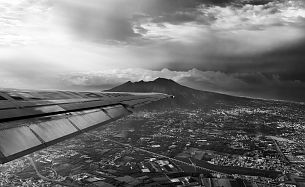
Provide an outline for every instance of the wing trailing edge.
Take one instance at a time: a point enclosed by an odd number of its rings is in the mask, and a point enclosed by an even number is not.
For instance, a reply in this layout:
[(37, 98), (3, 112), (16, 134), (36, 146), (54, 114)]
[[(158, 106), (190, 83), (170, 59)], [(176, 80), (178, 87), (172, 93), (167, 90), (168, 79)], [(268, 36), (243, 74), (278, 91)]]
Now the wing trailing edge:
[(0, 91), (0, 163), (2, 164), (44, 148), (98, 127), (123, 117), (132, 113), (133, 109), (149, 103), (170, 97), (169, 95), (156, 93), (124, 93), (102, 92), (46, 92), (34, 92), (26, 91), (26, 96), (20, 91)]

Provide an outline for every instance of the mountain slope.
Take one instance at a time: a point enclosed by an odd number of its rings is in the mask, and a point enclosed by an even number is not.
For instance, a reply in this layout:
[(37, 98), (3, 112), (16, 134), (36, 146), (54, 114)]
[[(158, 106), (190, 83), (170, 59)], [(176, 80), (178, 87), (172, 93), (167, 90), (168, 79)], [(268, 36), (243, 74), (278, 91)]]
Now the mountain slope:
[(243, 102), (244, 103), (250, 99), (238, 97), (217, 93), (205, 91), (196, 90), (179, 84), (172, 80), (163, 78), (157, 78), (156, 80), (147, 82), (142, 81), (136, 82), (131, 82), (129, 81), (123, 84), (106, 91), (119, 92), (156, 92), (169, 94), (175, 96), (175, 99), (170, 99), (164, 100), (152, 105), (149, 105), (148, 108), (171, 108), (175, 107), (188, 108), (195, 108), (204, 106), (208, 106), (218, 104), (231, 104)]
[(230, 105), (239, 103), (243, 103), (249, 101), (250, 99), (239, 97), (232, 96), (218, 93), (198, 90), (181, 85), (172, 80), (168, 79), (160, 78), (155, 79), (157, 80), (146, 82), (142, 81), (136, 82), (131, 82), (129, 81), (123, 84), (106, 91), (119, 92), (157, 92), (169, 94), (176, 97), (173, 99), (164, 100), (152, 105), (149, 105), (148, 108), (171, 108), (175, 107), (188, 108), (195, 108), (205, 106), (209, 106), (217, 104), (224, 104), (224, 105), (228, 104)]

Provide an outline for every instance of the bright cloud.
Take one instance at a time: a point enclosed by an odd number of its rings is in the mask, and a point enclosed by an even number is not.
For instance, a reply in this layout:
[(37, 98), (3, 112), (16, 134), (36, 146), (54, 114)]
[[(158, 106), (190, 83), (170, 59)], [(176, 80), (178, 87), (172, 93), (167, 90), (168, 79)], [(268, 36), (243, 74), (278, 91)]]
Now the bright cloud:
[[(262, 1), (248, 0), (220, 1), (211, 1), (207, 3), (197, 0), (182, 0), (178, 3), (174, 0), (86, 0), (0, 0), (0, 84), (5, 87), (54, 88), (64, 87), (61, 82), (62, 75), (67, 75), (66, 84), (83, 87), (87, 85), (113, 85), (129, 79), (133, 81), (142, 80), (151, 80), (157, 77), (171, 78), (175, 80), (197, 88), (219, 91), (224, 90), (245, 93), (244, 86), (253, 91), (259, 90), (259, 86), (247, 82), (245, 78), (255, 74), (254, 79), (263, 84), (268, 82), (278, 86), (275, 90), (284, 84), (293, 85), (301, 89), (304, 81), (305, 57), (305, 8), (303, 1), (275, 0)], [(276, 79), (261, 79), (257, 77), (279, 77)], [(88, 72), (80, 74), (74, 72)], [(206, 85), (201, 88), (200, 84)]]
[(246, 4), (241, 7), (229, 6), (223, 7), (217, 6), (209, 7), (203, 6), (199, 9), (202, 13), (215, 19), (211, 24), (212, 28), (218, 30), (237, 30), (241, 29), (252, 30), (250, 29), (258, 30), (263, 29), (269, 26), (277, 26), (288, 25), (292, 23), (298, 23), (302, 22), (301, 18), (305, 18), (305, 9), (300, 8), (300, 1), (290, 1), (283, 3), (277, 1), (273, 1), (263, 5), (258, 5)]

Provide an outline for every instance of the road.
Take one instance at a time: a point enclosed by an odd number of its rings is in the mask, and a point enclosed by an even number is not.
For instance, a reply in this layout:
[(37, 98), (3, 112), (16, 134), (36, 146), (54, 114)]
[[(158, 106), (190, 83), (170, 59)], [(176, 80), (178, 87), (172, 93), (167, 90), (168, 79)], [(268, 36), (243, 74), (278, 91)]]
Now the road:
[[(101, 136), (103, 135), (97, 135), (89, 133), (92, 135), (101, 139), (105, 139), (106, 140), (125, 147), (129, 147), (134, 149), (138, 151), (140, 151), (163, 158), (167, 158), (167, 159), (177, 163), (184, 164), (191, 167), (212, 173), (214, 173), (226, 175), (230, 175), (230, 173), (221, 172), (219, 168), (220, 167), (215, 167), (215, 170), (211, 169), (211, 167), (207, 168), (200, 166), (196, 165), (193, 160), (191, 163), (174, 158), (173, 158), (160, 154), (150, 151), (140, 148), (133, 146), (129, 144), (122, 143), (118, 141), (108, 138)], [(238, 175), (243, 176), (258, 176), (256, 175), (247, 175), (240, 173), (238, 173)], [(246, 169), (253, 170), (252, 168), (240, 168), (242, 169)], [(270, 183), (263, 183), (261, 184), (270, 185)], [(223, 167), (222, 169), (225, 171), (225, 170)], [(215, 166), (217, 166), (216, 164)], [(231, 174), (233, 174), (232, 172)], [(237, 174), (236, 172), (235, 174)]]
[(275, 145), (278, 152), (281, 156), (283, 161), (289, 164), (290, 162), (284, 154), (278, 144), (276, 140), (272, 139)]
[(214, 173), (226, 175), (237, 174), (243, 176), (257, 176), (271, 178), (275, 178), (282, 174), (281, 173), (281, 172), (269, 170), (262, 170), (253, 168), (249, 168), (234, 166), (224, 166), (209, 164), (211, 163), (201, 161), (194, 159), (190, 162), (189, 163), (189, 159), (178, 159), (170, 157), (150, 151), (141, 148), (135, 147), (129, 144), (122, 143), (118, 141), (104, 137), (100, 135), (96, 135), (92, 134), (92, 135), (102, 139), (108, 140), (109, 141), (123, 146), (130, 147), (138, 151), (140, 151), (163, 158), (167, 158), (167, 159), (177, 163), (184, 164), (191, 167), (212, 173)]
[(152, 155), (154, 155), (162, 158), (166, 158), (172, 161), (187, 165), (193, 167), (197, 169), (200, 169), (209, 172), (218, 173), (222, 174), (227, 175), (226, 173), (221, 173), (221, 172), (209, 169), (200, 166), (194, 165), (196, 164), (189, 163), (173, 158), (163, 155), (146, 150), (141, 148), (135, 147), (129, 144), (125, 144), (108, 138), (101, 136), (100, 136), (93, 134), (89, 134), (99, 138), (104, 139), (117, 144), (124, 146), (130, 147), (138, 151), (140, 151), (148, 153)]

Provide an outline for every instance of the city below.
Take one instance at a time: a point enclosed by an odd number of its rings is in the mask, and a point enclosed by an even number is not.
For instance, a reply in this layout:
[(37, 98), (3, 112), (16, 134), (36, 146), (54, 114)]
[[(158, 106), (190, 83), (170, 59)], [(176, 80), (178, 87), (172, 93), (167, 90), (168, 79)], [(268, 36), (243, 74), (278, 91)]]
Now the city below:
[(305, 187), (305, 0), (0, 0), (0, 187)]
[[(229, 105), (219, 102), (211, 107), (203, 107), (195, 109), (177, 108), (173, 110), (165, 110), (161, 111), (144, 109), (124, 118), (84, 134), (55, 145), (31, 155), (41, 175), (49, 179), (77, 186), (203, 186), (207, 187), (264, 186), (305, 186), (305, 142), (304, 105), (271, 101), (252, 100), (245, 105)], [(44, 180), (37, 176), (27, 156), (0, 166), (0, 186), (52, 186), (53, 182)]]

